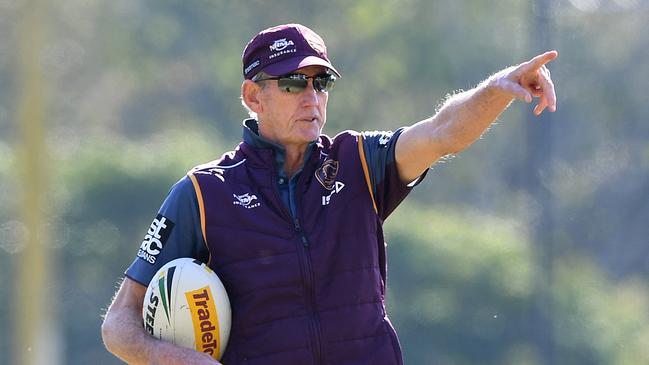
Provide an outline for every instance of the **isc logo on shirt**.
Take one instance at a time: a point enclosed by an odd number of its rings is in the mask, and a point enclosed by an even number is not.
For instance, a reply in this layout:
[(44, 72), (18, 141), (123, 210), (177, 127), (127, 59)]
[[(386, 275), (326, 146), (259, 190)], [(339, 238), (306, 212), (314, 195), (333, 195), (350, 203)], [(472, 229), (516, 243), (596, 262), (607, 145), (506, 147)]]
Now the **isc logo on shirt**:
[(151, 224), (146, 234), (138, 252), (137, 256), (153, 265), (157, 258), (169, 236), (174, 226), (174, 222), (159, 213)]

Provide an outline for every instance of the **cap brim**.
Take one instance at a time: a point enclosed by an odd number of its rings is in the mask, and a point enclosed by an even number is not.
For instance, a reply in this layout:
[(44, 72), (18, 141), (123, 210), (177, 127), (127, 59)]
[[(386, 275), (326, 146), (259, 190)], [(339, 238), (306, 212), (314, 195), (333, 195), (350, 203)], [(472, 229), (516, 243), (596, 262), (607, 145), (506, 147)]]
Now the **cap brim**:
[(340, 73), (328, 62), (321, 58), (313, 56), (302, 57), (302, 56), (283, 60), (280, 62), (273, 64), (267, 66), (261, 70), (272, 76), (279, 76), (287, 74), (308, 66), (322, 66), (329, 69), (339, 78), (341, 77)]

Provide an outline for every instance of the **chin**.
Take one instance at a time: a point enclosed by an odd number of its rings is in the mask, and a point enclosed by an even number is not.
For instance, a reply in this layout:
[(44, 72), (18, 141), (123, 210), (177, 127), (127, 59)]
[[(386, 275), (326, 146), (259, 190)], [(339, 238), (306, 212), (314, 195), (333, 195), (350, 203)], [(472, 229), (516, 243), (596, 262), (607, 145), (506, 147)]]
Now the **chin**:
[(321, 134), (321, 130), (318, 130), (318, 131), (314, 133), (309, 136), (309, 142), (318, 140), (318, 139)]
[(315, 128), (307, 130), (306, 130), (301, 133), (301, 136), (304, 141), (308, 141), (309, 142), (314, 141), (318, 139), (321, 133), (321, 129), (319, 128)]

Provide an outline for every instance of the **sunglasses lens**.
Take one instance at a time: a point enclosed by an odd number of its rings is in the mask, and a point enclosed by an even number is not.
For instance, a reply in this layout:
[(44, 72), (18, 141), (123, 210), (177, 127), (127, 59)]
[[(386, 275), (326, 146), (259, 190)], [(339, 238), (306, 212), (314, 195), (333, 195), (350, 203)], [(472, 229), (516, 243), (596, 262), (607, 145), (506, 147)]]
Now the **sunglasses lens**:
[(309, 80), (305, 79), (292, 77), (287, 77), (278, 79), (278, 87), (282, 90), (286, 92), (293, 93), (299, 93), (306, 89)]
[(313, 78), (313, 88), (319, 92), (328, 92), (333, 88), (335, 80), (334, 76), (327, 74), (318, 75), (314, 77), (310, 77), (300, 74), (295, 74), (277, 78), (279, 88), (285, 92), (294, 93), (299, 93), (303, 91), (307, 88), (309, 78)]
[(335, 78), (329, 75), (325, 76), (318, 76), (313, 79), (313, 85), (315, 90), (321, 92), (328, 92), (333, 89)]

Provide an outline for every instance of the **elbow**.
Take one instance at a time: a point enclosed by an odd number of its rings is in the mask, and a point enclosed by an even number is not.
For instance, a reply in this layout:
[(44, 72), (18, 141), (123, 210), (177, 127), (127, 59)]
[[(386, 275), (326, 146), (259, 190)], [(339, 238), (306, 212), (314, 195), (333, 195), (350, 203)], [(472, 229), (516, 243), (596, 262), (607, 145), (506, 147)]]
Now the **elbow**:
[(112, 323), (112, 318), (108, 312), (105, 316), (103, 321), (101, 325), (101, 332), (102, 340), (106, 349), (110, 352), (114, 354), (114, 329)]
[(110, 310), (106, 315), (101, 326), (101, 334), (103, 343), (106, 350), (113, 355), (123, 361), (130, 364), (141, 364), (142, 362), (138, 361), (136, 357), (129, 355), (129, 345), (133, 345), (129, 342), (128, 337), (129, 337), (127, 333), (120, 332), (120, 322), (119, 318), (116, 318), (115, 314), (111, 315)]
[(125, 334), (120, 332), (120, 322), (121, 322), (116, 313), (114, 313), (109, 309), (105, 316), (103, 321), (101, 325), (101, 335), (104, 346), (109, 352), (118, 357), (120, 357), (119, 354), (122, 343), (123, 338)]

